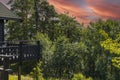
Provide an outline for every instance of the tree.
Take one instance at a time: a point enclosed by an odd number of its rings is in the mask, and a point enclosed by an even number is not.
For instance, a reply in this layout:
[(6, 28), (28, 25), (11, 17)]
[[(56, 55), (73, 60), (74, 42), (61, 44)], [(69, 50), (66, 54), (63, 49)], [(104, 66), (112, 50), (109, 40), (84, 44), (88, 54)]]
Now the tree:
[(51, 22), (51, 18), (55, 17), (57, 14), (53, 6), (52, 5), (48, 5), (50, 4), (46, 1), (48, 0), (34, 0), (35, 2), (35, 7), (34, 5), (35, 10), (35, 14), (32, 16), (37, 19), (36, 20), (35, 24), (38, 24), (36, 26), (36, 30), (43, 33), (48, 33), (49, 30), (51, 30), (51, 25), (49, 25), (53, 22)]
[[(108, 75), (110, 75), (111, 79), (115, 78), (116, 74), (115, 73), (117, 71), (113, 70), (109, 70), (113, 68), (113, 66), (111, 66), (109, 59), (111, 56), (109, 51), (105, 50), (104, 49), (101, 45), (100, 42), (105, 40), (109, 37), (111, 37), (113, 39), (116, 37), (113, 35), (118, 33), (120, 28), (119, 23), (118, 21), (114, 21), (110, 20), (104, 21), (99, 20), (99, 21), (95, 23), (91, 23), (91, 25), (86, 29), (85, 29), (84, 33), (84, 37), (83, 41), (86, 45), (88, 48), (87, 47), (88, 53), (87, 58), (88, 56), (88, 61), (85, 63), (87, 64), (86, 71), (85, 73), (90, 76), (91, 76), (96, 79), (96, 78), (99, 79), (108, 79)], [(112, 74), (110, 73), (114, 73), (115, 74)]]
[[(84, 64), (81, 62), (84, 62), (83, 57), (84, 53), (82, 52), (84, 52), (86, 48), (85, 48), (86, 46), (81, 42), (77, 43), (73, 43), (69, 42), (70, 41), (67, 39), (70, 39), (63, 36), (61, 37), (60, 37), (56, 40), (55, 45), (55, 50), (53, 55), (50, 61), (52, 61), (48, 64), (46, 65), (48, 65), (47, 70), (49, 70), (49, 71), (45, 73), (47, 73), (46, 76), (51, 77), (49, 76), (62, 78), (64, 79), (68, 79), (72, 78), (72, 77), (75, 72), (80, 72), (81, 70), (81, 66), (82, 68)], [(52, 74), (47, 74), (50, 73)]]
[(110, 51), (110, 53), (115, 55), (117, 55), (113, 57), (112, 60), (114, 66), (118, 68), (120, 68), (120, 58), (119, 60), (120, 56), (120, 46), (119, 42), (120, 40), (120, 34), (118, 34), (116, 39), (114, 40), (113, 40), (110, 38), (106, 39), (105, 41), (101, 42), (101, 47), (102, 45), (105, 49)]
[[(10, 35), (6, 37), (10, 40), (12, 39), (21, 40), (27, 40), (34, 36), (37, 33), (35, 32), (49, 33), (47, 32), (51, 30), (51, 28), (49, 24), (51, 24), (50, 19), (50, 18), (55, 16), (57, 13), (55, 11), (53, 6), (49, 5), (50, 4), (46, 1), (48, 0), (35, 0), (37, 4), (36, 3), (37, 8), (37, 12), (38, 16), (37, 15), (38, 21), (36, 21), (36, 15), (35, 11), (36, 11), (35, 7), (35, 3), (34, 0), (10, 0), (8, 4), (12, 5), (11, 6), (11, 10), (17, 14), (22, 20), (22, 22), (16, 22), (12, 21), (8, 22), (8, 24), (6, 28), (7, 34)], [(36, 25), (37, 22), (37, 27)]]
[(70, 39), (71, 42), (75, 42), (80, 41), (80, 39), (82, 28), (84, 26), (79, 25), (81, 24), (77, 22), (74, 17), (69, 17), (68, 15), (70, 14), (61, 14), (59, 15), (60, 23), (61, 25), (59, 29), (61, 33), (59, 35), (61, 34), (65, 36)]
[(10, 0), (8, 4), (12, 5), (11, 6), (11, 10), (17, 14), (22, 20), (22, 22), (18, 22), (14, 21), (16, 22), (12, 21), (8, 22), (7, 28), (8, 32), (7, 32), (9, 35), (8, 39), (11, 39), (9, 40), (14, 39), (21, 40), (25, 40), (29, 39), (30, 35), (30, 26), (31, 28), (30, 23), (30, 19), (33, 13), (33, 1), (29, 0), (24, 0), (26, 1), (20, 0)]

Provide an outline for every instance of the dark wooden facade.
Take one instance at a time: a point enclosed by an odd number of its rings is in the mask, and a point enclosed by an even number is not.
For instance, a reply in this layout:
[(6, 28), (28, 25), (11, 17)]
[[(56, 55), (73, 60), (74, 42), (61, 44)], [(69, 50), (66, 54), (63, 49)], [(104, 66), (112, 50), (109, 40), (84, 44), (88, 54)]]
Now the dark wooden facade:
[(0, 41), (4, 41), (4, 20), (0, 20)]

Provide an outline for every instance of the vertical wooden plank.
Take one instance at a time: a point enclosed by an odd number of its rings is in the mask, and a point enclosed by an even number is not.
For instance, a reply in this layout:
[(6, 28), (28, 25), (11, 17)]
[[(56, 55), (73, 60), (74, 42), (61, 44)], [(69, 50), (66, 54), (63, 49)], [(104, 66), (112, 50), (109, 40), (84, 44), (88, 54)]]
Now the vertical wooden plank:
[(0, 42), (4, 41), (4, 20), (0, 20)]
[(3, 69), (1, 69), (2, 80), (9, 80), (9, 74), (11, 71), (9, 68), (9, 63), (10, 65), (9, 60), (10, 57), (11, 59), (12, 55), (0, 55), (1, 58), (4, 58), (3, 63)]
[(4, 60), (4, 80), (8, 80), (8, 76), (9, 78), (8, 74), (8, 73), (9, 72), (5, 71), (7, 69), (9, 69), (9, 57), (8, 57), (4, 58)]
[(37, 60), (39, 61), (41, 57), (40, 53), (41, 49), (40, 45), (40, 41), (37, 41)]
[(22, 61), (22, 48), (23, 42), (20, 42), (19, 45), (19, 51), (18, 62), (19, 60), (18, 67), (18, 80), (21, 80), (21, 73)]

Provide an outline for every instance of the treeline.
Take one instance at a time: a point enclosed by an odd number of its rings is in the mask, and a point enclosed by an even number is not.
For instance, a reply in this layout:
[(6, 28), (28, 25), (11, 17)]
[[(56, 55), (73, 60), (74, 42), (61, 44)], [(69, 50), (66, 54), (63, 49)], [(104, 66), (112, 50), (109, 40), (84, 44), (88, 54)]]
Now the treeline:
[[(41, 41), (42, 49), (42, 58), (38, 64), (33, 70), (32, 73), (33, 77), (39, 76), (40, 80), (44, 79), (51, 80), (82, 80), (120, 80), (120, 58), (119, 60), (120, 54), (120, 21), (111, 20), (107, 20), (105, 21), (99, 20), (94, 23), (90, 23), (90, 24), (87, 28), (82, 25), (76, 21), (74, 17), (70, 17), (65, 14), (57, 14), (53, 6), (49, 4), (46, 0), (36, 0), (37, 2), (38, 16), (38, 22), (36, 27), (36, 15), (34, 0), (10, 0), (9, 3), (11, 6), (11, 10), (16, 13), (19, 17), (21, 17), (23, 21), (22, 22), (10, 21), (6, 24), (6, 40), (39, 40)], [(54, 20), (53, 21), (54, 18), (59, 18)], [(37, 74), (34, 73), (39, 73)]]

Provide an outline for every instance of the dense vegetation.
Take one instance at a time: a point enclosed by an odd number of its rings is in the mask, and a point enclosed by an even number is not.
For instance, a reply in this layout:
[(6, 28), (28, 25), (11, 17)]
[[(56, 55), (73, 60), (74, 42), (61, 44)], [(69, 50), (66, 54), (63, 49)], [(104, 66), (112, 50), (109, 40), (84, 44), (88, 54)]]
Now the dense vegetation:
[[(37, 2), (38, 8), (40, 11), (36, 12), (41, 14), (37, 16), (39, 18), (38, 19), (36, 23), (35, 9), (34, 11), (35, 6), (33, 0), (10, 0), (9, 4), (11, 4), (11, 10), (21, 17), (23, 21), (22, 22), (10, 21), (6, 24), (6, 40), (40, 40), (41, 42), (42, 48), (41, 55), (42, 53), (42, 58), (38, 64), (34, 66), (33, 70), (27, 71), (27, 72), (31, 72), (30, 75), (34, 78), (38, 77), (41, 80), (47, 79), (48, 80), (63, 80), (61, 79), (70, 80), (120, 80), (120, 22), (118, 21), (112, 20), (108, 20), (104, 21), (100, 20), (96, 21), (96, 23), (90, 23), (90, 24), (87, 28), (82, 25), (76, 21), (74, 17), (70, 17), (65, 14), (57, 14), (55, 11), (53, 6), (49, 5), (49, 3), (45, 0), (36, 0)], [(53, 16), (59, 18), (59, 20), (52, 20)], [(22, 72), (26, 72), (25, 68), (23, 68)], [(27, 63), (27, 65), (32, 65), (29, 63)], [(37, 26), (35, 26), (36, 24), (37, 23)]]

